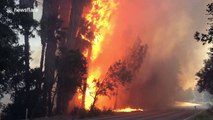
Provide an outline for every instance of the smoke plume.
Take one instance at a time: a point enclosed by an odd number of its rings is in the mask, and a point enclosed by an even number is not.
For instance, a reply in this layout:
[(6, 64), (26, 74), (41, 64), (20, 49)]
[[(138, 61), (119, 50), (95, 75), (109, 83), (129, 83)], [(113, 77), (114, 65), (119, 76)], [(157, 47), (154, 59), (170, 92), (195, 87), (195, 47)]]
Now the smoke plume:
[(175, 101), (181, 101), (194, 99), (191, 91), (195, 90), (196, 81), (195, 78), (195, 74), (202, 66), (203, 59), (207, 56), (206, 53), (207, 48), (196, 42), (193, 37), (195, 31), (204, 31), (206, 20), (205, 12), (207, 1), (203, 2), (198, 0), (188, 1), (182, 0), (178, 1), (162, 0), (157, 1), (155, 0), (130, 0), (132, 1), (122, 0), (119, 4), (118, 12), (114, 14), (114, 19), (116, 22), (114, 32), (112, 36), (105, 45), (104, 51), (105, 49), (109, 55), (111, 54), (113, 50), (113, 55), (110, 55), (110, 60), (114, 60), (122, 57), (132, 44), (133, 42), (138, 36), (142, 38), (143, 42), (148, 45), (148, 54), (135, 80), (126, 88), (119, 90), (118, 101), (118, 107), (132, 106), (136, 107), (155, 108), (164, 108), (173, 105)]

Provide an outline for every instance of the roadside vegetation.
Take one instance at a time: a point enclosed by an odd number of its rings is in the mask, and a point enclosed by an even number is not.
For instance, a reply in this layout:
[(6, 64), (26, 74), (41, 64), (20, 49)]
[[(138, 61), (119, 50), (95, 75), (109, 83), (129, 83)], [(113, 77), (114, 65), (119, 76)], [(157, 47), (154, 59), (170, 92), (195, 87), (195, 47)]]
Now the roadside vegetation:
[(81, 108), (75, 107), (70, 114), (75, 118), (81, 118), (79, 119), (86, 118), (94, 117), (108, 115), (113, 115), (113, 111), (109, 109), (99, 110), (101, 109), (96, 108), (89, 110), (90, 111)]
[(207, 110), (201, 113), (196, 116), (194, 116), (196, 117), (190, 120), (213, 120), (213, 110), (212, 112), (213, 109), (208, 109), (210, 110)]

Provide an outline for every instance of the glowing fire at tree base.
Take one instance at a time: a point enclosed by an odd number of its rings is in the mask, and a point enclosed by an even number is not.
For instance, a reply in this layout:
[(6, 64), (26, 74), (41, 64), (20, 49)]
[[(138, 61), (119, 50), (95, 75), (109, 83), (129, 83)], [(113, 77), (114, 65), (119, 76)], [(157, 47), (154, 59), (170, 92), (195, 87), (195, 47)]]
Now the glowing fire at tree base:
[(115, 112), (140, 112), (145, 111), (141, 108), (136, 108), (138, 109), (134, 108), (126, 107), (127, 108), (112, 110)]

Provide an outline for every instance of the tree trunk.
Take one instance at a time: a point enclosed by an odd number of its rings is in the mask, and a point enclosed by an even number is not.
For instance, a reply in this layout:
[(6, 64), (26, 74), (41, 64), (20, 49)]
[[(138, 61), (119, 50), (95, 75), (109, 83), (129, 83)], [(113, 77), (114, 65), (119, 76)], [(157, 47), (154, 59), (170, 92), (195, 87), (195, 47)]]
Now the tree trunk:
[[(30, 70), (29, 61), (29, 53), (30, 55), (29, 51), (30, 47), (29, 46), (29, 37), (28, 33), (25, 33), (24, 37), (25, 43), (24, 47), (25, 49), (24, 48), (25, 56), (25, 78), (24, 76), (25, 84), (26, 96), (25, 101), (26, 99), (25, 103), (26, 101), (26, 109), (29, 109), (29, 103), (30, 105), (29, 101), (30, 89), (30, 83), (29, 79), (30, 81), (29, 76), (30, 73), (29, 68)], [(26, 31), (28, 31), (27, 29)]]
[(117, 109), (117, 105), (118, 93), (118, 88), (116, 88), (115, 101), (114, 106), (114, 110)]
[(43, 3), (43, 11), (41, 23), (41, 36), (46, 42), (45, 60), (45, 65), (44, 63), (45, 68), (44, 77), (44, 97), (47, 108), (47, 115), (50, 116), (52, 115), (52, 94), (51, 94), (54, 78), (56, 67), (56, 56), (55, 54), (57, 46), (57, 40), (54, 33), (57, 27), (57, 23), (58, 19), (57, 20), (58, 13), (58, 9), (59, 3), (58, 5), (58, 0), (44, 0)]
[[(25, 86), (25, 90), (26, 94), (25, 95), (26, 109), (30, 109), (29, 106), (30, 108), (30, 103), (29, 99), (30, 93), (30, 66), (29, 60), (30, 56), (30, 51), (29, 53), (30, 48), (29, 41), (30, 29), (31, 25), (22, 24), (24, 25), (22, 25), (24, 33), (23, 36), (24, 34), (24, 43), (25, 41), (24, 47), (25, 61), (24, 59), (25, 63), (25, 73), (24, 78)], [(27, 7), (33, 8), (33, 6), (34, 0), (20, 0), (20, 7), (26, 8)], [(26, 13), (27, 17), (30, 17), (28, 18), (33, 19), (33, 13)]]
[(40, 61), (40, 68), (42, 74), (44, 63), (44, 56), (45, 52), (44, 54), (45, 50), (46, 44), (45, 42), (43, 43), (42, 44), (41, 56)]
[(71, 10), (70, 19), (69, 25), (67, 33), (67, 47), (70, 51), (70, 49), (79, 49), (77, 48), (76, 48), (75, 43), (76, 45), (76, 34), (79, 26), (80, 20), (81, 22), (81, 17), (83, 12), (83, 8), (86, 2), (85, 0), (72, 0), (72, 6)]
[(97, 93), (96, 91), (96, 95), (95, 93), (93, 104), (91, 106), (91, 110), (94, 110), (97, 99), (98, 94)]
[(52, 114), (52, 104), (51, 99), (52, 101), (51, 96), (52, 96), (51, 94), (54, 77), (55, 69), (55, 62), (56, 56), (55, 58), (56, 42), (54, 41), (49, 41), (47, 45), (46, 55), (45, 66), (45, 84), (46, 94), (45, 96), (47, 99), (48, 115), (51, 116)]
[[(67, 33), (66, 40), (59, 41), (61, 42), (61, 44), (60, 48), (63, 48), (64, 51), (62, 51), (61, 59), (69, 50), (76, 49), (75, 44), (74, 44), (76, 40), (76, 34), (80, 23), (84, 5), (85, 1), (86, 0), (72, 0), (68, 2), (67, 0), (63, 1), (60, 1), (60, 10), (59, 12), (60, 14), (62, 22), (63, 20), (62, 27), (68, 28), (66, 32)], [(63, 100), (62, 96), (63, 97), (66, 97), (62, 95), (63, 93), (63, 87), (61, 87), (63, 83), (60, 82), (62, 82), (64, 77), (62, 76), (68, 76), (65, 74), (69, 74), (69, 72), (64, 73), (59, 69), (58, 68), (59, 80), (57, 84), (58, 89), (57, 102), (57, 113), (61, 114), (63, 112), (67, 112), (65, 111), (68, 105), (68, 102)], [(86, 88), (84, 88), (85, 90), (86, 92)], [(67, 8), (69, 9), (65, 9), (66, 8)], [(64, 11), (66, 10), (66, 12)], [(83, 101), (82, 103), (84, 103)], [(82, 106), (84, 106), (83, 104)], [(67, 17), (68, 16), (70, 17)], [(85, 99), (85, 96), (84, 97)]]
[(86, 79), (83, 83), (83, 88), (82, 95), (81, 108), (85, 108), (85, 103), (86, 93), (87, 81)]
[[(42, 31), (42, 35), (46, 41), (47, 46), (46, 44), (45, 63), (45, 73), (44, 71), (45, 83), (44, 88), (46, 92), (47, 93), (43, 96), (48, 99), (47, 100), (46, 102), (48, 107), (48, 115), (52, 115), (52, 100), (51, 102), (52, 95), (51, 93), (52, 89), (55, 72), (58, 69), (58, 73), (60, 73), (58, 76), (59, 78), (63, 78), (60, 76), (64, 76), (65, 73), (61, 73), (60, 70), (57, 68), (56, 63), (56, 58), (57, 60), (55, 53), (57, 49), (57, 40), (54, 35), (56, 28), (57, 30), (58, 24), (58, 15), (60, 15), (60, 20), (63, 22), (61, 27), (66, 27), (67, 24), (68, 26), (67, 37), (67, 41), (63, 40), (65, 39), (60, 40), (61, 47), (60, 45), (59, 48), (65, 46), (65, 52), (69, 50), (71, 49), (69, 48), (74, 48), (74, 43), (70, 41), (75, 41), (76, 34), (81, 17), (83, 10), (85, 0), (69, 0), (71, 1), (65, 0), (61, 1), (57, 0), (44, 0), (43, 3), (43, 14), (41, 22), (42, 22), (41, 28), (43, 32)], [(57, 102), (56, 101), (58, 107), (58, 105), (63, 107), (64, 106), (60, 105), (63, 100), (60, 100), (60, 97)], [(58, 89), (59, 93), (57, 94), (57, 98), (63, 94), (61, 93), (60, 95), (60, 89), (64, 89), (59, 87)], [(69, 9), (65, 11), (65, 8), (71, 8), (71, 13)], [(66, 18), (67, 14), (70, 14), (70, 18)], [(68, 1), (72, 5), (67, 5)], [(68, 106), (67, 102), (65, 106)], [(62, 50), (62, 55), (64, 54)], [(59, 83), (60, 79), (58, 79)]]
[[(85, 79), (83, 85), (82, 99), (81, 103), (82, 101), (81, 106), (83, 108), (85, 108), (85, 101), (86, 97), (87, 83), (87, 79)], [(87, 48), (89, 49), (87, 61), (89, 64), (91, 62), (89, 57), (91, 56), (91, 52), (92, 48), (91, 47)], [(88, 76), (87, 75), (87, 77), (88, 77)]]

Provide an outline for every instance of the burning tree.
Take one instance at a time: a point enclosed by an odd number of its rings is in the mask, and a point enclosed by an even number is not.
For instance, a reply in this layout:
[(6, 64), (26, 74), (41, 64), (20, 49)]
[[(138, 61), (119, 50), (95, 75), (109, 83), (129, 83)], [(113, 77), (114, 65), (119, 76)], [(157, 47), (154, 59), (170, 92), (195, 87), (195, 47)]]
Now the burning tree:
[(131, 81), (132, 79), (132, 74), (130, 70), (128, 70), (127, 65), (126, 63), (120, 60), (116, 62), (111, 66), (110, 66), (107, 73), (106, 74), (105, 78), (102, 80), (100, 79), (96, 80), (96, 79), (93, 81), (96, 85), (96, 89), (95, 93), (91, 94), (91, 95), (94, 99), (93, 104), (91, 106), (91, 110), (93, 110), (98, 99), (98, 96), (106, 96), (110, 97), (111, 95), (115, 95), (115, 89), (118, 88), (119, 85), (123, 85), (123, 87), (126, 83)]
[[(113, 11), (117, 7), (114, 0), (107, 1), (99, 0), (43, 0), (43, 11), (41, 20), (39, 25), (41, 29), (39, 32), (41, 39), (42, 50), (41, 54), (40, 69), (36, 69), (36, 73), (39, 73), (39, 80), (39, 84), (37, 85), (39, 89), (38, 98), (35, 99), (37, 105), (38, 104), (43, 103), (42, 112), (44, 109), (43, 115), (47, 115), (49, 116), (53, 115), (53, 107), (55, 103), (57, 103), (56, 106), (58, 113), (65, 112), (68, 105), (68, 101), (71, 100), (77, 88), (83, 84), (84, 88), (83, 92), (86, 92), (86, 87), (90, 86), (86, 80), (85, 74), (87, 73), (86, 67), (87, 69), (87, 60), (89, 64), (94, 63), (100, 54), (102, 45), (109, 31), (111, 31), (112, 26), (109, 21)], [(22, 18), (12, 22), (19, 25), (11, 27), (20, 27), (21, 34), (23, 34), (25, 38), (25, 55), (24, 59), (25, 63), (25, 80), (26, 86), (25, 90), (27, 95), (25, 97), (27, 102), (31, 95), (31, 85), (30, 75), (29, 62), (30, 57), (29, 48), (29, 38), (34, 35), (31, 34), (34, 29), (37, 28), (38, 23), (32, 19), (33, 13), (18, 13), (18, 18)], [(33, 5), (39, 3), (35, 0), (18, 0), (17, 3), (20, 1), (20, 3), (27, 3), (27, 5), (20, 6), (24, 8), (29, 7), (33, 8)], [(30, 104), (28, 101), (25, 105), (25, 108), (29, 108)], [(90, 72), (87, 77), (89, 78), (94, 71), (88, 70)], [(35, 107), (31, 111), (38, 111), (39, 107)], [(4, 8), (4, 4), (1, 4), (3, 10)], [(32, 114), (30, 109), (28, 114)], [(57, 96), (57, 102), (54, 101)], [(0, 18), (4, 21), (4, 17)], [(80, 50), (80, 52), (76, 52), (76, 50)], [(84, 102), (84, 97), (82, 101)]]
[[(93, 109), (99, 96), (112, 96), (119, 85), (124, 85), (133, 79), (135, 71), (140, 68), (141, 63), (136, 62), (144, 58), (140, 56), (141, 53), (145, 55), (145, 47), (141, 47), (139, 43), (134, 47), (138, 49), (131, 49), (131, 52), (123, 59), (116, 62), (110, 66), (107, 72), (98, 69), (100, 65), (97, 61), (102, 51), (103, 44), (106, 39), (112, 32), (114, 24), (111, 21), (113, 11), (117, 8), (118, 3), (114, 0), (43, 0), (43, 11), (41, 20), (39, 24), (34, 20), (32, 18), (33, 13), (18, 13), (18, 20), (13, 21), (16, 25), (11, 27), (20, 27), (18, 30), (24, 35), (26, 44), (25, 45), (25, 53), (22, 62), (25, 61), (25, 66), (24, 70), (18, 72), (26, 72), (24, 80), (26, 87), (20, 92), (26, 92), (25, 101), (31, 100), (29, 96), (33, 96), (37, 98), (33, 100), (32, 109), (29, 109), (29, 115), (38, 114), (34, 111), (42, 111), (42, 115), (46, 115), (50, 116), (53, 115), (53, 106), (56, 105), (56, 113), (67, 113), (68, 102), (73, 98), (78, 88), (82, 88), (82, 107), (87, 108), (92, 105)], [(40, 68), (30, 71), (29, 65), (30, 53), (29, 38), (33, 36), (32, 32), (39, 25), (41, 29), (39, 32), (42, 48), (41, 53)], [(27, 2), (28, 4), (20, 7), (35, 7), (32, 5), (38, 5), (36, 0), (17, 0), (21, 3)], [(26, 102), (26, 103), (23, 108), (29, 108), (31, 102)], [(105, 72), (106, 73), (104, 78), (100, 78)], [(92, 91), (90, 96), (85, 93)], [(5, 17), (1, 17), (1, 21), (4, 21)], [(19, 95), (18, 100), (22, 101), (21, 97)], [(90, 101), (91, 95), (94, 100)], [(1, 3), (2, 8), (4, 9), (4, 5)], [(36, 89), (32, 91), (31, 87)], [(94, 78), (99, 78), (99, 79), (94, 80)], [(83, 106), (85, 102), (87, 105)]]
[(141, 67), (143, 63), (147, 53), (148, 47), (145, 43), (145, 45), (142, 44), (142, 40), (140, 38), (136, 38), (138, 39), (133, 43), (133, 45), (129, 50), (126, 56), (125, 56), (124, 60), (127, 64), (127, 66), (132, 72), (133, 74), (134, 72), (134, 75), (138, 72)]
[(89, 109), (93, 101), (92, 102), (93, 97), (85, 93), (91, 92), (89, 93), (94, 93), (95, 91), (94, 87), (97, 85), (94, 81), (93, 83), (94, 78), (99, 78), (101, 74), (101, 73), (96, 66), (94, 69), (93, 65), (96, 64), (97, 59), (100, 55), (103, 42), (112, 28), (112, 26), (110, 23), (110, 18), (114, 9), (115, 9), (117, 5), (115, 1), (113, 0), (108, 1), (98, 0), (92, 0), (84, 10), (82, 16), (80, 23), (78, 27), (78, 31), (77, 34), (76, 39), (73, 43), (75, 49), (80, 49), (80, 50), (84, 55), (87, 59), (89, 65), (88, 72), (88, 77), (86, 81), (82, 86), (82, 93), (79, 93), (82, 98), (82, 107)]
[(95, 108), (95, 103), (97, 102), (98, 98), (98, 96), (108, 96), (109, 98), (112, 96), (116, 95), (116, 99), (119, 91), (117, 90), (119, 86), (124, 86), (132, 80), (135, 76), (141, 67), (146, 55), (148, 47), (146, 46), (148, 45), (142, 45), (141, 40), (142, 39), (138, 38), (130, 49), (130, 51), (124, 58), (124, 59), (116, 61), (113, 65), (110, 66), (105, 76), (102, 80), (100, 79), (96, 79), (93, 81), (95, 84), (95, 92), (90, 95), (94, 98), (93, 103), (91, 106), (91, 110)]
[[(52, 111), (54, 102), (54, 94), (55, 88), (53, 86), (58, 84), (59, 81), (63, 81), (62, 78), (71, 74), (71, 71), (62, 72), (63, 70), (57, 64), (57, 62), (63, 61), (64, 56), (71, 50), (80, 50), (81, 53), (86, 53), (86, 49), (89, 56), (84, 55), (87, 59), (89, 65), (91, 58), (96, 59), (98, 55), (96, 54), (100, 54), (101, 43), (102, 43), (106, 35), (106, 34), (110, 27), (109, 21), (112, 11), (114, 7), (114, 0), (110, 1), (94, 0), (65, 0), (61, 1), (55, 0), (52, 1), (48, 0), (43, 0), (43, 12), (41, 22), (42, 55), (41, 64), (41, 68), (44, 68), (44, 85), (43, 89), (44, 89), (43, 97), (47, 107), (47, 111), (48, 115), (52, 115)], [(84, 82), (84, 94), (87, 86), (87, 82)], [(85, 21), (82, 24), (81, 21)], [(87, 37), (91, 35), (93, 37)], [(84, 103), (84, 98), (82, 100)]]

